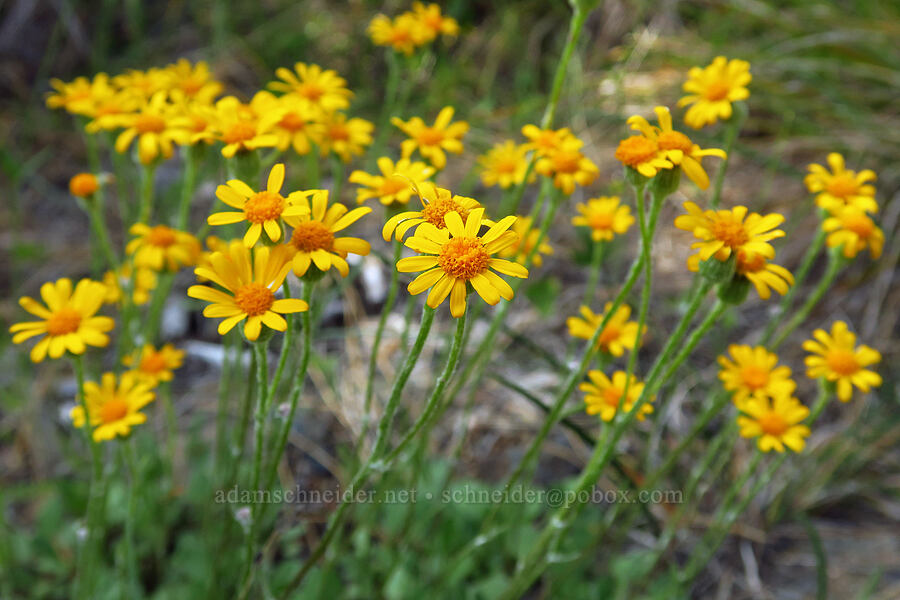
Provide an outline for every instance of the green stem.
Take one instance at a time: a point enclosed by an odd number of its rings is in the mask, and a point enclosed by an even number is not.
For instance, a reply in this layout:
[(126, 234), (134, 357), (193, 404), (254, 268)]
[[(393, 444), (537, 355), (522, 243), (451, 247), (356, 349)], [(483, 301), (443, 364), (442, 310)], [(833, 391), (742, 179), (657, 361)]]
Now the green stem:
[(175, 489), (176, 467), (176, 451), (177, 429), (177, 421), (171, 394), (171, 386), (170, 382), (164, 382), (160, 389), (160, 393), (166, 417), (166, 443), (169, 466), (169, 472), (172, 488)]
[(140, 204), (138, 223), (148, 224), (152, 213), (154, 190), (154, 179), (156, 167), (156, 163), (152, 163), (147, 165), (142, 165), (141, 189)]
[(336, 155), (332, 157), (332, 173), (333, 185), (332, 202), (340, 202), (343, 185), (345, 177), (344, 178), (345, 167), (343, 161)]
[(129, 579), (127, 587), (131, 589), (134, 599), (142, 596), (141, 588), (138, 576), (138, 563), (135, 548), (135, 539), (134, 530), (136, 515), (136, 502), (140, 476), (135, 458), (131, 439), (121, 441), (121, 446), (124, 459), (129, 471), (130, 481), (127, 504), (127, 514), (125, 526), (125, 538), (127, 570)]
[(106, 222), (104, 208), (104, 197), (98, 188), (92, 198), (87, 198), (88, 209), (88, 213), (96, 241), (103, 255), (107, 268), (115, 271), (119, 265), (119, 261), (111, 243)]
[[(397, 410), (402, 392), (423, 348), (434, 318), (435, 310), (426, 305), (423, 310), (422, 319), (416, 341), (408, 353), (394, 383), (391, 394), (385, 408), (384, 414), (378, 424), (376, 440), (372, 452), (366, 462), (362, 464), (346, 489), (351, 495), (364, 486), (375, 465), (376, 460), (380, 460), (387, 446), (392, 421)], [(300, 570), (285, 590), (282, 597), (287, 598), (301, 583), (312, 568), (324, 554), (342, 525), (352, 503), (342, 502), (330, 517), (325, 533)]]
[(582, 32), (586, 20), (591, 11), (586, 11), (576, 4), (573, 8), (573, 12), (570, 19), (566, 42), (559, 63), (557, 64), (548, 104), (541, 120), (541, 128), (546, 129), (552, 126), (555, 114), (567, 72), (568, 66)]
[(396, 238), (393, 242), (393, 256), (392, 263), (388, 265), (391, 275), (390, 284), (385, 302), (383, 306), (375, 334), (369, 358), (366, 387), (364, 401), (362, 424), (356, 446), (359, 448), (367, 433), (370, 419), (371, 406), (374, 393), (374, 382), (376, 374), (378, 354), (388, 317), (393, 308), (397, 298), (399, 274), (396, 265), (402, 254), (402, 243)]
[(713, 192), (710, 204), (711, 210), (716, 210), (720, 203), (725, 175), (729, 164), (735, 143), (741, 128), (747, 117), (747, 111), (746, 106), (742, 103), (735, 103), (733, 106), (733, 115), (729, 122), (726, 132), (725, 151), (727, 156), (722, 161), (717, 172), (713, 187)]
[(369, 160), (368, 168), (374, 168), (375, 162), (383, 153), (384, 147), (390, 131), (390, 118), (396, 114), (401, 71), (396, 52), (389, 47), (385, 52), (388, 67), (387, 82), (385, 92), (385, 102), (378, 123), (376, 137)]
[(159, 274), (158, 283), (152, 294), (151, 304), (147, 316), (144, 340), (154, 345), (160, 328), (166, 302), (174, 284), (176, 272), (164, 271)]
[(318, 189), (320, 184), (319, 155), (319, 149), (316, 144), (312, 144), (309, 153), (305, 156), (306, 168), (306, 175), (308, 183), (308, 189)]
[(592, 241), (592, 254), (588, 280), (586, 285), (584, 297), (581, 304), (590, 307), (596, 294), (596, 290), (599, 282), (599, 276), (606, 245), (603, 241)]
[(205, 146), (201, 143), (186, 149), (185, 156), (185, 164), (179, 208), (175, 227), (179, 230), (186, 230), (189, 220), (191, 204), (196, 184), (198, 166), (203, 157)]
[(829, 253), (829, 259), (826, 271), (814, 292), (810, 295), (806, 301), (771, 344), (770, 348), (773, 352), (780, 346), (791, 333), (807, 319), (811, 311), (818, 303), (831, 286), (846, 261), (840, 253), (840, 249)]

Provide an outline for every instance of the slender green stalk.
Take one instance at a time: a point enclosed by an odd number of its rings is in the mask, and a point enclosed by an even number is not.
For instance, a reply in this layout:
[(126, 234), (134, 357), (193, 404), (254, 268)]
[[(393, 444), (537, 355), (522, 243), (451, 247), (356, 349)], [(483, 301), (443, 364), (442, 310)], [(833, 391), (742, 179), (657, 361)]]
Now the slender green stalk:
[(205, 147), (202, 143), (190, 147), (186, 149), (184, 160), (185, 164), (182, 185), (180, 200), (175, 227), (180, 230), (184, 230), (188, 227), (191, 204), (196, 185), (198, 167), (203, 157)]
[(148, 343), (155, 344), (160, 329), (166, 301), (168, 298), (174, 284), (176, 272), (164, 271), (159, 274), (157, 286), (153, 291), (150, 307), (147, 314), (144, 331), (144, 338)]
[(344, 180), (345, 166), (342, 160), (338, 156), (334, 155), (332, 158), (332, 177), (333, 181), (332, 202), (340, 202)]
[(156, 163), (150, 163), (152, 164), (142, 165), (141, 189), (139, 214), (137, 223), (149, 224), (152, 213), (154, 194), (154, 179), (156, 167)]
[(596, 294), (596, 290), (599, 282), (600, 269), (603, 259), (605, 253), (606, 243), (602, 241), (592, 241), (592, 254), (589, 272), (588, 280), (586, 285), (584, 297), (581, 304), (590, 307)]
[(726, 158), (721, 162), (714, 181), (712, 197), (710, 203), (710, 208), (715, 211), (720, 204), (724, 180), (734, 147), (737, 138), (741, 128), (747, 117), (747, 111), (745, 103), (735, 103), (733, 106), (733, 117), (729, 120), (726, 132), (726, 137), (725, 146)]
[[(252, 476), (251, 491), (256, 493), (260, 488), (264, 443), (265, 420), (268, 414), (269, 389), (268, 378), (267, 344), (263, 342), (257, 342), (252, 344), (257, 366), (256, 381), (258, 392), (257, 402), (254, 420), (255, 446)], [(255, 501), (251, 503), (251, 520), (249, 530), (246, 539), (245, 562), (241, 587), (242, 591), (241, 596), (245, 597), (252, 582), (252, 577), (256, 546), (256, 536), (258, 532), (259, 521), (262, 505)]]
[(542, 130), (548, 128), (552, 125), (570, 61), (582, 32), (585, 22), (591, 11), (582, 9), (580, 5), (574, 3), (565, 45), (554, 75), (554, 79), (548, 103), (542, 118), (541, 125)]
[(177, 421), (172, 398), (170, 382), (164, 382), (160, 387), (160, 395), (164, 409), (166, 418), (166, 445), (169, 467), (169, 472), (172, 487), (175, 488), (176, 464)]
[(393, 242), (393, 254), (392, 263), (388, 265), (391, 275), (387, 296), (377, 326), (369, 359), (361, 429), (356, 445), (358, 449), (367, 434), (369, 424), (371, 407), (374, 391), (374, 382), (376, 374), (378, 354), (388, 317), (395, 304), (399, 285), (399, 273), (395, 265), (400, 260), (403, 244), (396, 238)]
[[(275, 372), (270, 385), (272, 396), (276, 395), (280, 386), (288, 356), (293, 348), (294, 322), (293, 318), (286, 319), (287, 327), (283, 339), (278, 361)], [(291, 298), (290, 287), (286, 279), (282, 286), (283, 295), (287, 299)], [(303, 298), (308, 303), (309, 299)]]
[(409, 348), (409, 333), (413, 318), (413, 313), (417, 304), (416, 297), (409, 295), (407, 299), (404, 311), (404, 320), (400, 338), (401, 348), (405, 354)]
[(113, 270), (117, 270), (119, 263), (118, 258), (110, 240), (104, 210), (104, 197), (98, 189), (92, 197), (87, 199), (86, 206), (94, 236), (106, 263), (106, 268)]
[(827, 235), (825, 231), (820, 227), (816, 236), (804, 255), (798, 268), (794, 273), (794, 283), (783, 297), (779, 305), (777, 317), (771, 319), (767, 325), (762, 338), (762, 345), (767, 344), (792, 305), (798, 291), (804, 282), (816, 258), (824, 245)]
[(130, 481), (127, 504), (127, 513), (125, 527), (125, 540), (127, 571), (129, 580), (126, 587), (131, 589), (133, 597), (138, 599), (142, 594), (138, 574), (138, 563), (136, 554), (134, 529), (136, 516), (136, 502), (140, 480), (140, 475), (132, 445), (132, 439), (122, 441), (121, 446), (123, 457), (129, 471)]
[(91, 454), (92, 466), (86, 517), (86, 527), (87, 531), (79, 562), (79, 566), (75, 581), (75, 598), (91, 598), (95, 582), (93, 578), (104, 514), (103, 506), (104, 500), (102, 454), (99, 442), (95, 441), (93, 435), (94, 429), (90, 421), (90, 414), (86, 400), (84, 388), (85, 379), (83, 359), (82, 355), (73, 355), (72, 360), (76, 375), (77, 385), (78, 401), (84, 412), (85, 422), (82, 428)]
[(377, 159), (383, 154), (385, 143), (389, 134), (391, 117), (396, 116), (397, 110), (398, 93), (401, 76), (401, 70), (396, 51), (388, 47), (385, 52), (388, 70), (384, 104), (378, 123), (375, 140), (370, 153), (368, 168), (372, 169)]
[(839, 250), (829, 254), (829, 261), (825, 272), (819, 284), (803, 305), (781, 331), (771, 344), (770, 348), (773, 352), (780, 346), (791, 333), (807, 319), (810, 313), (830, 288), (841, 269), (846, 263), (846, 259), (841, 255)]
[[(423, 348), (434, 318), (435, 310), (426, 305), (423, 310), (422, 319), (416, 341), (408, 353), (395, 381), (383, 415), (378, 425), (376, 439), (372, 452), (354, 476), (346, 490), (349, 494), (354, 494), (366, 484), (371, 473), (379, 463), (384, 464), (381, 460), (387, 445), (392, 422), (400, 401), (403, 390)], [(287, 598), (302, 582), (310, 570), (323, 555), (334, 539), (346, 517), (351, 503), (342, 501), (329, 520), (325, 533), (300, 570), (285, 590), (282, 597)]]
[(306, 176), (308, 183), (308, 189), (318, 189), (320, 184), (319, 153), (319, 149), (316, 144), (312, 144), (310, 150), (305, 157), (306, 167)]
[(312, 336), (312, 319), (310, 313), (312, 309), (312, 295), (315, 283), (311, 282), (304, 282), (302, 295), (303, 300), (307, 302), (309, 309), (301, 314), (303, 333), (301, 354), (299, 363), (295, 370), (291, 385), (289, 399), (289, 409), (279, 432), (275, 448), (270, 460), (263, 488), (268, 491), (274, 484), (277, 474), (277, 469), (286, 448), (299, 400), (305, 381), (311, 354)]

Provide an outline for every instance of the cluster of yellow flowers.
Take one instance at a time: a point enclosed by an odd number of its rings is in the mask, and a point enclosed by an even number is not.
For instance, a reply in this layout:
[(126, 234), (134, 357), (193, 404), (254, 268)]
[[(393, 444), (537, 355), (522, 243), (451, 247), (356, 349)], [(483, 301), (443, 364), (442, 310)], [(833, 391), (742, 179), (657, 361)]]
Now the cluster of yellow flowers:
[(431, 43), (440, 35), (451, 37), (456, 36), (459, 31), (459, 26), (455, 19), (443, 15), (440, 6), (434, 3), (426, 5), (421, 2), (414, 2), (411, 11), (404, 12), (392, 19), (382, 14), (376, 15), (369, 25), (368, 31), (373, 43), (380, 46), (389, 47), (408, 56), (413, 54), (417, 49)]

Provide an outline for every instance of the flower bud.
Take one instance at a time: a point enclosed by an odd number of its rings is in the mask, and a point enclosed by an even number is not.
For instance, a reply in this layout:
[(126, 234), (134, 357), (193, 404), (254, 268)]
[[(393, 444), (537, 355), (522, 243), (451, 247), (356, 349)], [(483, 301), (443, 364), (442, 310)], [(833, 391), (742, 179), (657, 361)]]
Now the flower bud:
[(750, 283), (748, 279), (740, 275), (736, 275), (729, 281), (720, 284), (717, 289), (717, 296), (724, 302), (735, 305), (741, 304), (746, 298), (750, 288)]
[(732, 253), (727, 260), (723, 261), (716, 258), (715, 255), (700, 263), (699, 270), (702, 276), (712, 283), (716, 284), (720, 284), (728, 282), (732, 279), (735, 273), (736, 263), (736, 254)]

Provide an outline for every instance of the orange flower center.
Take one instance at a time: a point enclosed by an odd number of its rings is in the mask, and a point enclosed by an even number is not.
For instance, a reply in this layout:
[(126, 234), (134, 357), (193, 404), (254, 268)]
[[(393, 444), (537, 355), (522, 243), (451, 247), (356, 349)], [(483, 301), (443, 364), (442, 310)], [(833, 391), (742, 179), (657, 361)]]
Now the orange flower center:
[(306, 126), (306, 122), (297, 112), (287, 112), (279, 123), (279, 126), (284, 129), (294, 132), (301, 130)]
[(620, 142), (615, 154), (615, 158), (624, 164), (633, 167), (650, 160), (655, 157), (659, 149), (659, 147), (656, 142), (648, 138), (641, 136), (632, 136), (625, 139)]
[(266, 221), (279, 219), (285, 207), (285, 199), (278, 193), (266, 191), (261, 191), (250, 198), (246, 202), (243, 209), (247, 220), (252, 223), (263, 223)]
[(80, 325), (82, 319), (82, 315), (74, 309), (68, 307), (64, 307), (54, 312), (46, 321), (47, 332), (51, 336), (60, 336), (76, 332)]
[(753, 390), (764, 388), (767, 384), (769, 380), (769, 372), (767, 369), (754, 365), (746, 365), (741, 370), (741, 377), (746, 386)]
[(155, 374), (165, 370), (167, 366), (165, 359), (162, 353), (152, 352), (142, 358), (139, 365), (139, 370), (144, 373)]
[(127, 402), (121, 399), (115, 397), (102, 404), (99, 408), (99, 415), (103, 423), (106, 424), (112, 423), (120, 420), (127, 415), (129, 406)]
[(444, 229), (446, 226), (444, 220), (446, 213), (454, 211), (458, 213), (465, 223), (469, 211), (461, 207), (449, 197), (439, 197), (436, 201), (428, 203), (422, 210), (422, 215), (424, 219), (439, 229)]
[(852, 195), (856, 194), (858, 190), (858, 185), (855, 178), (847, 173), (832, 177), (829, 181), (826, 187), (828, 193), (839, 198), (845, 199)]
[(441, 252), (438, 258), (439, 265), (445, 273), (459, 279), (467, 280), (487, 270), (491, 256), (485, 249), (480, 239), (476, 237), (459, 237), (452, 239), (442, 247)]
[(151, 245), (159, 247), (168, 247), (172, 245), (176, 242), (176, 238), (175, 231), (169, 227), (164, 225), (157, 225), (150, 230), (146, 237), (147, 242)]
[(582, 156), (581, 152), (576, 151), (559, 150), (553, 154), (552, 159), (555, 173), (574, 173), (578, 171)]
[(194, 133), (203, 133), (207, 129), (209, 125), (208, 121), (204, 118), (195, 115), (191, 117), (191, 122), (190, 131)]
[(498, 173), (505, 174), (511, 174), (515, 173), (519, 165), (518, 159), (514, 158), (501, 158), (494, 163), (493, 170)]
[(660, 134), (657, 140), (657, 143), (660, 150), (681, 150), (686, 153), (690, 153), (694, 143), (683, 133), (675, 131), (665, 131)]
[(712, 225), (712, 232), (714, 238), (721, 241), (727, 246), (731, 248), (737, 248), (748, 242), (750, 238), (742, 222), (735, 219), (731, 214), (724, 216), (716, 216)]
[(759, 272), (764, 270), (766, 265), (766, 258), (760, 254), (740, 251), (737, 257), (737, 271), (742, 274)]
[(789, 425), (781, 415), (773, 411), (769, 411), (762, 414), (758, 419), (758, 424), (764, 433), (774, 436), (781, 436), (788, 430)]
[(403, 179), (392, 177), (386, 177), (379, 187), (379, 194), (382, 196), (390, 196), (409, 189), (409, 184)]
[(389, 38), (392, 45), (402, 45), (411, 41), (412, 36), (410, 31), (404, 28), (394, 28), (390, 33)]
[(345, 141), (350, 139), (350, 134), (349, 130), (345, 125), (341, 124), (334, 124), (329, 127), (328, 131), (328, 135), (331, 140), (336, 141)]
[(841, 348), (833, 348), (826, 354), (826, 362), (830, 370), (843, 376), (849, 376), (859, 371), (860, 367), (853, 352), (849, 350)]
[(137, 117), (134, 123), (134, 127), (140, 133), (158, 133), (163, 131), (166, 126), (166, 121), (157, 115), (143, 114)]
[(263, 284), (253, 282), (240, 287), (235, 294), (235, 302), (239, 308), (249, 316), (258, 316), (267, 312), (271, 307), (275, 301), (275, 297), (272, 291)]
[(602, 230), (611, 229), (614, 221), (613, 215), (609, 213), (604, 212), (602, 213), (592, 213), (588, 220), (589, 226), (593, 229)]
[(198, 78), (188, 78), (179, 82), (178, 86), (187, 96), (194, 96), (201, 90), (205, 82), (205, 81)]
[(94, 193), (99, 189), (99, 185), (97, 177), (95, 175), (88, 173), (81, 173), (74, 176), (70, 181), (69, 187), (72, 194), (78, 197), (87, 197)]
[(331, 251), (334, 243), (334, 234), (322, 222), (311, 220), (310, 221), (300, 222), (294, 229), (290, 243), (299, 251), (310, 252), (317, 250), (322, 250)]
[(254, 124), (247, 122), (238, 122), (231, 126), (223, 135), (223, 141), (227, 144), (238, 144), (249, 140), (256, 136), (256, 128)]
[(325, 94), (325, 90), (316, 82), (303, 82), (296, 87), (295, 92), (299, 95), (311, 101), (316, 102)]
[(709, 83), (703, 93), (705, 98), (710, 101), (717, 101), (725, 99), (728, 95), (730, 91), (730, 86), (728, 82), (721, 79), (717, 79)]
[(439, 145), (444, 139), (444, 132), (436, 128), (430, 127), (425, 127), (415, 136), (419, 144), (425, 146), (430, 146)]
[(870, 218), (864, 214), (860, 213), (851, 213), (843, 216), (843, 222), (844, 228), (849, 230), (855, 233), (859, 236), (864, 239), (868, 238), (872, 233), (875, 227), (874, 224)]
[(598, 340), (598, 344), (602, 347), (606, 348), (613, 342), (619, 338), (622, 332), (618, 326), (608, 322), (606, 327), (605, 327)]

